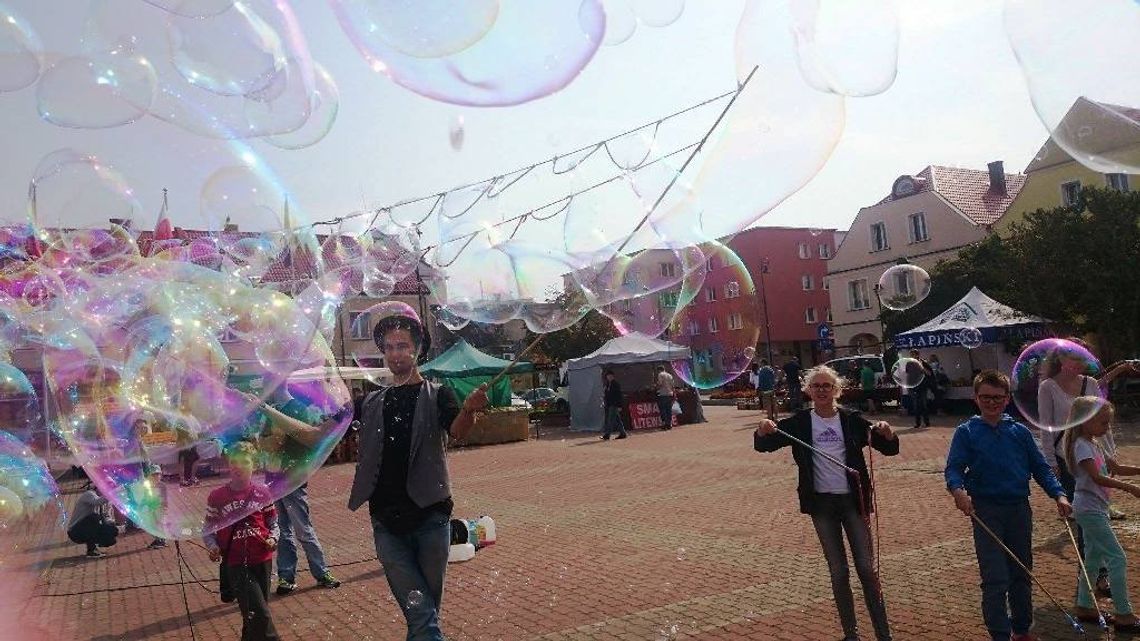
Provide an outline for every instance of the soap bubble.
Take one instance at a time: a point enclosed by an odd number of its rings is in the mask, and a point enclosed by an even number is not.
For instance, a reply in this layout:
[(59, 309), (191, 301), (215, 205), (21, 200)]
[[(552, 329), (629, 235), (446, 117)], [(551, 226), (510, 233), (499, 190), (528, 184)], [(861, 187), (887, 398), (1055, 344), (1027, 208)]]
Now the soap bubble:
[(43, 50), (38, 36), (27, 21), (3, 5), (0, 5), (0, 92), (12, 92), (31, 86), (39, 78), (43, 63)]
[(171, 61), (181, 76), (190, 84), (224, 96), (243, 96), (266, 88), (275, 76), (283, 70), (288, 56), (282, 37), (253, 9), (242, 3), (235, 3), (228, 9), (207, 17), (187, 17), (171, 15), (167, 22)]
[(673, 368), (683, 381), (699, 389), (709, 389), (718, 387), (736, 378), (750, 367), (760, 335), (760, 303), (750, 273), (738, 255), (730, 247), (711, 241), (700, 248), (704, 256), (713, 260), (717, 268), (705, 274), (701, 291), (686, 294), (689, 300), (675, 316), (669, 339), (692, 350), (692, 358), (687, 360), (673, 360)]
[(640, 23), (651, 27), (665, 27), (675, 22), (682, 15), (685, 5), (685, 0), (629, 0)]
[(959, 333), (959, 340), (961, 345), (967, 349), (974, 349), (980, 346), (983, 342), (983, 335), (981, 331), (974, 327), (964, 327)]
[(434, 312), (439, 323), (452, 332), (456, 332), (469, 324), (469, 320), (458, 315), (445, 307), (440, 307)]
[[(658, 249), (650, 249), (637, 254), (638, 259), (625, 264), (625, 277), (621, 278), (623, 285), (640, 283), (639, 292), (631, 294), (626, 286), (610, 296), (614, 301), (597, 309), (612, 320), (616, 328), (622, 335), (634, 332), (656, 337), (675, 324), (676, 317), (693, 301), (702, 288), (706, 275), (706, 257), (699, 247), (688, 247), (678, 251)], [(589, 293), (597, 299), (596, 288)], [(675, 274), (682, 274), (679, 283)]]
[(878, 283), (878, 293), (882, 306), (887, 309), (896, 310), (905, 310), (915, 306), (929, 295), (931, 286), (929, 274), (918, 265), (904, 264), (893, 266), (883, 272)]
[(613, 46), (621, 44), (629, 40), (637, 30), (637, 19), (633, 9), (628, 0), (604, 0), (603, 5), (605, 16), (605, 28), (603, 44), (607, 46)]
[[(469, 46), (446, 55), (430, 58), (411, 56), (384, 40), (382, 28), (368, 18), (368, 11), (378, 4), (335, 0), (332, 4), (343, 30), (372, 68), (408, 89), (426, 97), (448, 103), (477, 106), (506, 106), (524, 103), (560, 90), (572, 81), (591, 59), (602, 41), (605, 19), (599, 0), (553, 0), (549, 2), (513, 2), (502, 4), (489, 29)], [(426, 47), (430, 53), (460, 46), (474, 37), (485, 21), (468, 24), (454, 24), (450, 20), (432, 25), (428, 42), (449, 44), (445, 47)], [(421, 47), (420, 33), (398, 33), (401, 42)], [(473, 4), (473, 12), (490, 4)], [(408, 13), (409, 18), (421, 22), (418, 16)], [(455, 8), (447, 3), (449, 13)]]
[(900, 357), (892, 367), (891, 374), (893, 380), (900, 387), (906, 389), (912, 389), (922, 384), (926, 376), (925, 369), (922, 363), (917, 359), (906, 357)]
[(857, 3), (809, 1), (790, 4), (797, 62), (804, 78), (814, 89), (849, 96), (869, 96), (884, 92), (893, 84), (897, 71), (899, 30), (898, 19), (891, 2), (884, 0)]
[(756, 72), (706, 146), (709, 152), (693, 182), (694, 190), (701, 195), (707, 209), (717, 213), (704, 219), (703, 230), (708, 238), (718, 238), (744, 230), (810, 181), (829, 159), (843, 132), (845, 120), (844, 97), (818, 91), (805, 81), (794, 60), (794, 44), (787, 4), (773, 0), (749, 0), (736, 32), (737, 78), (742, 81), (758, 66)]
[(464, 127), (464, 119), (462, 115), (457, 115), (452, 121), (449, 131), (449, 140), (451, 148), (456, 151), (460, 151), (463, 146), (465, 134)]
[(1097, 406), (1082, 414), (1070, 416), (1068, 410), (1056, 402), (1039, 403), (1039, 399), (1081, 395), (1105, 398), (1105, 393), (1095, 379), (1104, 371), (1098, 359), (1083, 345), (1067, 339), (1049, 338), (1032, 343), (1023, 349), (1014, 365), (1011, 377), (1011, 391), (1015, 405), (1022, 416), (1038, 428), (1052, 432), (1062, 431), (1086, 421), (1100, 410)]
[(227, 10), (235, 4), (238, 0), (144, 0), (150, 4), (176, 15), (194, 18), (204, 18), (214, 16)]
[(421, 591), (415, 590), (410, 590), (407, 596), (407, 607), (410, 609), (422, 606), (424, 602), (424, 595)]
[[(1082, 164), (1099, 173), (1140, 173), (1140, 163), (1125, 150), (1130, 146), (1120, 141), (1134, 141), (1140, 122), (1140, 73), (1135, 65), (1120, 63), (1140, 57), (1140, 41), (1135, 36), (1140, 26), (1140, 6), (1133, 0), (1109, 0), (1081, 4), (1079, 11), (1063, 0), (1007, 0), (1004, 9), (1004, 23), (1007, 36), (1025, 79), (1034, 109), (1042, 123), (1050, 133), (1051, 143)], [(1036, 160), (1028, 169), (1035, 169)]]
[(38, 163), (29, 186), (28, 217), (30, 223), (43, 234), (49, 234), (57, 238), (65, 238), (70, 235), (87, 233), (77, 227), (106, 227), (113, 218), (121, 229), (130, 230), (141, 209), (132, 188), (114, 168), (96, 156), (71, 149), (63, 148), (45, 155)]
[(331, 74), (320, 63), (313, 63), (315, 85), (310, 92), (310, 104), (307, 118), (302, 125), (291, 131), (275, 135), (267, 135), (262, 138), (266, 143), (282, 149), (295, 150), (311, 146), (323, 140), (331, 130), (339, 113), (340, 99), (339, 90)]
[(375, 46), (379, 50), (390, 48), (402, 54), (416, 58), (438, 58), (458, 53), (478, 42), (494, 26), (500, 11), (499, 0), (480, 0), (458, 4), (439, 0), (330, 0), (342, 21), (352, 23), (352, 34), (359, 38), (358, 46)]

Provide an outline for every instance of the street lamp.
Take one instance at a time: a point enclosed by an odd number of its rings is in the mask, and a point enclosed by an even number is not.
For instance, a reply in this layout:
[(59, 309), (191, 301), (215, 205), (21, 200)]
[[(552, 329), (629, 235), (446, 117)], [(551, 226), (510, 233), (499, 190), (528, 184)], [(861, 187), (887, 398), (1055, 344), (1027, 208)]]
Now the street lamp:
[(769, 270), (769, 259), (765, 257), (761, 260), (760, 269), (761, 292), (765, 329), (765, 338), (768, 362), (770, 364), (774, 364), (772, 349), (770, 322), (766, 297), (765, 275)]

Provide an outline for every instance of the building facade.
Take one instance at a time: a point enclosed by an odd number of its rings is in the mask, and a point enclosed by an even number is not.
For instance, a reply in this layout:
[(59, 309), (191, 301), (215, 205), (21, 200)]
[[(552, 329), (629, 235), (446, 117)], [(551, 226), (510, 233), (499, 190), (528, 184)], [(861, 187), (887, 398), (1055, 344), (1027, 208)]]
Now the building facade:
[(894, 181), (889, 195), (874, 205), (860, 210), (828, 266), (827, 277), (832, 315), (836, 356), (881, 352), (883, 348), (882, 307), (878, 299), (878, 283), (884, 271), (905, 261), (930, 271), (939, 260), (951, 259), (963, 248), (985, 237), (1021, 191), (1025, 180), (1022, 174), (1006, 174), (1001, 161), (995, 161), (985, 170), (930, 166), (913, 175), (902, 175)]

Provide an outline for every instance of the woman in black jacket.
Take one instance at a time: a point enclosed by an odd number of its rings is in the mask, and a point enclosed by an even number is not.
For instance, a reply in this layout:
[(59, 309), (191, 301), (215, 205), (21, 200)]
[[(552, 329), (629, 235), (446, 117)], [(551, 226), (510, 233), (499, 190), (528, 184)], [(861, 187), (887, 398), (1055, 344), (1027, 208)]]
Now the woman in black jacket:
[[(790, 445), (799, 474), (798, 494), (801, 513), (810, 514), (828, 564), (834, 596), (846, 641), (858, 641), (858, 635), (843, 532), (847, 536), (877, 640), (889, 641), (891, 636), (880, 586), (873, 562), (872, 541), (867, 519), (872, 512), (872, 487), (861, 448), (869, 445), (887, 456), (898, 455), (899, 443), (889, 423), (882, 421), (871, 423), (859, 414), (837, 407), (837, 400), (843, 391), (837, 372), (825, 365), (808, 370), (805, 379), (814, 408), (800, 411), (778, 423), (764, 419), (754, 434), (754, 448), (761, 452), (771, 452)], [(783, 433), (812, 446), (808, 449)]]

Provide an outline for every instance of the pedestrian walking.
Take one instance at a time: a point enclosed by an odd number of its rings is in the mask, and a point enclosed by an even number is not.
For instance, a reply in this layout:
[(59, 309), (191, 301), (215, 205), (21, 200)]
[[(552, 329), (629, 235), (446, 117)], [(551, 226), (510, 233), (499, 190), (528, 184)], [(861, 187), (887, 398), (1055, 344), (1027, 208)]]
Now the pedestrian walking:
[(605, 419), (602, 440), (609, 440), (615, 427), (619, 433), (617, 439), (624, 439), (628, 437), (621, 415), (623, 404), (622, 390), (612, 370), (606, 370), (604, 376), (605, 381), (604, 394)]

